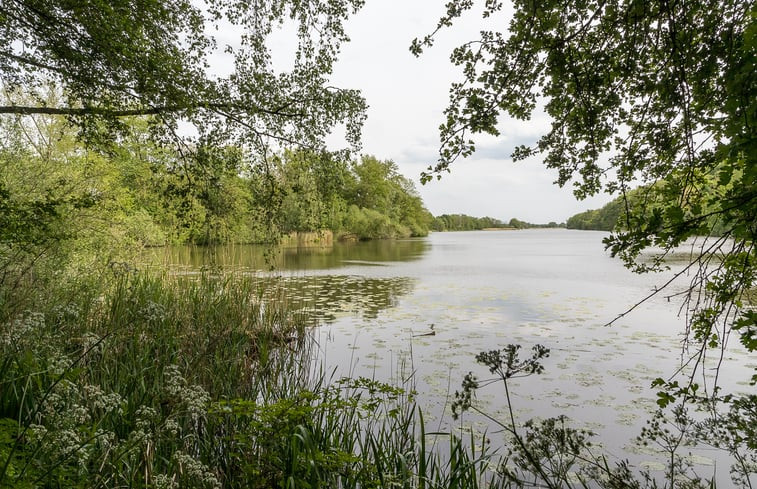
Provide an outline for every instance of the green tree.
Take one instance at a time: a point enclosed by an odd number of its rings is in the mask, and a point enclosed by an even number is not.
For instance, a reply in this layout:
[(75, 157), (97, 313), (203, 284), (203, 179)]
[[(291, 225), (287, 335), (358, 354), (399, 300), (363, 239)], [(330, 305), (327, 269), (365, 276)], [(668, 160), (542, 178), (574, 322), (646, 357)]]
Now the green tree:
[(284, 232), (301, 231), (313, 231), (321, 228), (324, 207), (315, 176), (313, 165), (314, 158), (306, 152), (287, 152), (280, 161), (279, 178), (281, 188), (284, 194), (280, 214), (281, 227)]
[(517, 229), (521, 229), (529, 227), (528, 223), (527, 223), (516, 218), (513, 218), (509, 221), (508, 226)]
[[(352, 169), (355, 175), (355, 181), (349, 201), (360, 209), (373, 211), (362, 217), (369, 217), (367, 221), (374, 222), (373, 228), (382, 230), (383, 237), (390, 237), (414, 235), (419, 236), (427, 234), (431, 218), (415, 188), (412, 182), (399, 173), (397, 165), (392, 161), (382, 161), (372, 156), (365, 156), (353, 163)], [(379, 225), (375, 219), (376, 213), (385, 216), (389, 219), (390, 225), (386, 223)], [(350, 214), (356, 216), (354, 209)]]
[(614, 224), (610, 229), (603, 229), (598, 226), (597, 217), (600, 211), (593, 209), (571, 216), (567, 221), (567, 229), (590, 230), (599, 230), (610, 231), (614, 228)]
[[(106, 155), (84, 148), (76, 137), (76, 131), (59, 115), (35, 114), (29, 116), (7, 115), (0, 118), (0, 309), (7, 305), (11, 310), (15, 303), (14, 296), (44, 290), (44, 286), (63, 288), (67, 280), (74, 279), (83, 269), (91, 273), (93, 264), (121, 260), (146, 244), (161, 244), (164, 238), (154, 238), (162, 234), (145, 205), (150, 179), (143, 162), (117, 154)], [(141, 192), (133, 192), (124, 184), (128, 181)], [(54, 103), (57, 92), (48, 93), (48, 100)]]
[(382, 161), (372, 156), (363, 156), (360, 160), (354, 163), (353, 170), (357, 178), (354, 190), (353, 202), (359, 207), (372, 209), (387, 215), (392, 204), (393, 193), (392, 178), (397, 174), (398, 168), (393, 161)]
[(619, 222), (624, 209), (624, 204), (632, 199), (631, 191), (624, 197), (618, 197), (601, 208), (596, 210), (588, 210), (570, 217), (567, 221), (567, 228), (571, 229), (590, 230), (613, 231), (620, 225), (622, 228), (623, 222)]
[[(82, 159), (71, 150), (72, 144), (62, 127), (50, 118), (40, 118), (34, 121), (0, 120), (0, 291), (11, 293), (34, 266), (41, 269), (53, 268), (65, 258), (64, 242), (76, 235), (79, 229), (68, 226), (70, 218), (92, 202), (86, 199), (86, 189), (81, 187), (81, 179)], [(45, 258), (56, 257), (52, 264)], [(5, 302), (4, 297), (0, 297), (0, 305)]]
[(391, 178), (391, 182), (394, 190), (393, 204), (389, 207), (389, 213), (390, 217), (409, 229), (411, 235), (416, 236), (423, 236), (427, 235), (431, 216), (424, 206), (423, 202), (412, 181), (406, 178), (399, 173), (395, 173)]
[[(757, 277), (757, 118), (756, 60), (757, 54), (757, 7), (753, 1), (727, 0), (721, 2), (648, 0), (531, 1), (515, 0), (507, 31), (482, 30), (480, 37), (453, 50), (452, 62), (462, 70), (462, 80), (452, 85), (441, 133), (440, 160), (422, 175), (424, 183), (448, 170), (454, 160), (475, 152), (474, 134), (500, 135), (500, 118), (528, 119), (540, 107), (552, 118), (551, 126), (534, 145), (514, 148), (514, 160), (541, 154), (545, 165), (558, 171), (558, 185), (571, 183), (578, 199), (605, 190), (622, 196), (621, 228), (605, 241), (609, 250), (638, 272), (663, 268), (665, 255), (692, 236), (709, 236), (688, 268), (697, 268), (685, 298), (690, 320), (686, 331), (688, 364), (698, 367), (684, 382), (662, 382), (661, 407), (675, 400), (700, 402), (712, 415), (710, 437), (744, 463), (734, 469), (742, 480), (757, 462), (752, 427), (757, 425), (757, 394), (724, 396), (713, 386), (696, 381), (710, 355), (721, 359), (729, 337), (734, 336), (753, 354), (757, 349), (757, 318), (747, 300)], [(505, 15), (503, 1), (450, 0), (435, 32), (412, 43), (411, 50), (418, 55), (432, 44), (437, 31), (453, 25), (456, 19), (480, 3), (484, 18)], [(654, 263), (637, 262), (640, 253), (654, 245), (664, 251)], [(628, 203), (628, 190), (639, 186), (638, 203)], [(732, 417), (718, 415), (728, 409)]]
[[(109, 2), (69, 0), (56, 1), (22, 0), (0, 3), (0, 72), (5, 89), (22, 88), (32, 94), (51, 82), (63, 88), (65, 97), (50, 106), (41, 100), (1, 105), (0, 113), (65, 115), (75, 122), (90, 141), (119, 133), (125, 116), (153, 115), (155, 140), (197, 140), (208, 146), (233, 146), (262, 150), (273, 142), (321, 147), (323, 138), (337, 123), (346, 123), (348, 140), (356, 145), (366, 105), (357, 91), (334, 89), (327, 82), (341, 42), (347, 39), (342, 22), (362, 5), (362, 0), (255, 0), (248, 2), (169, 0), (146, 0)], [(296, 32), (298, 46), (291, 71), (282, 73), (274, 71), (268, 40), (271, 33), (284, 22), (291, 22)], [(215, 76), (210, 69), (210, 58), (224, 51), (233, 58), (233, 71), (227, 76)], [(222, 23), (243, 33), (236, 45), (220, 45), (211, 33)], [(198, 136), (178, 136), (178, 122), (191, 123)]]
[(323, 203), (320, 227), (337, 231), (341, 229), (343, 223), (342, 219), (348, 209), (348, 199), (351, 191), (355, 185), (355, 176), (350, 170), (348, 160), (323, 152), (311, 155), (312, 167), (315, 181)]

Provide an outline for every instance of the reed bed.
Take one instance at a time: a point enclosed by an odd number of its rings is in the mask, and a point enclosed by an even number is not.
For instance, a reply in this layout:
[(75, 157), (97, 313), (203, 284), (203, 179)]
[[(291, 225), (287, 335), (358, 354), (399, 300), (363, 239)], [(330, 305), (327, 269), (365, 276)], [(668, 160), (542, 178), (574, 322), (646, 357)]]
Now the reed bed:
[(312, 317), (298, 305), (287, 300), (286, 291), (271, 280), (246, 276), (210, 275), (188, 277), (126, 272), (71, 289), (70, 293), (40, 294), (20, 307), (4, 308), (0, 343), (0, 487), (266, 488), (271, 487), (481, 487), (485, 460), (452, 436), (445, 457), (427, 448), (422, 415), (415, 402), (412, 385), (395, 386), (364, 378), (334, 379), (319, 371), (313, 352)]

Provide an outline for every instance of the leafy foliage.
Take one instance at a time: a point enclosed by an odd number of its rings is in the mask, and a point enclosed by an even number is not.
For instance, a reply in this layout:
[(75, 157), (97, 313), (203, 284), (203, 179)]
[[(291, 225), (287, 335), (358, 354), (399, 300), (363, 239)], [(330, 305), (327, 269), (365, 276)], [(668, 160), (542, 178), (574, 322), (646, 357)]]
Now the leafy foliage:
[(617, 198), (607, 204), (600, 209), (590, 210), (571, 216), (566, 222), (567, 229), (591, 230), (613, 231), (617, 226), (623, 212), (623, 198)]
[[(412, 182), (400, 174), (395, 163), (391, 161), (383, 161), (371, 156), (364, 156), (358, 161), (348, 162), (323, 153), (319, 154), (304, 152), (286, 152), (277, 162), (274, 184), (275, 192), (280, 192), (281, 206), (280, 215), (277, 220), (284, 232), (329, 229), (341, 234), (354, 234), (360, 239), (373, 239), (415, 236), (427, 235), (431, 218)], [(257, 200), (261, 211), (270, 204), (270, 200)]]
[[(99, 233), (102, 248), (111, 250), (176, 243), (202, 244), (273, 241), (277, 230), (283, 233), (329, 229), (337, 233), (356, 233), (361, 239), (426, 235), (430, 217), (411, 182), (397, 172), (396, 165), (365, 156), (359, 163), (321, 152), (287, 151), (271, 159), (272, 167), (256, 167), (239, 147), (198, 146), (181, 150), (156, 144), (149, 133), (150, 120), (136, 117), (121, 121), (130, 131), (118, 141), (96, 149), (77, 142), (75, 130), (59, 115), (6, 116), (2, 117), (2, 141), (0, 145), (0, 167), (4, 171), (0, 184), (0, 205), (3, 209), (1, 239), (10, 252), (29, 246), (28, 254), (46, 245), (76, 242), (81, 249), (83, 236)], [(112, 260), (123, 260), (126, 255), (113, 252)], [(372, 174), (363, 170), (371, 165), (381, 171)]]
[[(155, 140), (218, 146), (231, 145), (263, 151), (271, 140), (322, 148), (322, 139), (335, 124), (346, 123), (349, 141), (356, 146), (365, 105), (357, 91), (329, 88), (327, 81), (341, 43), (348, 40), (341, 23), (363, 4), (361, 0), (333, 0), (325, 3), (307, 0), (263, 0), (245, 3), (211, 0), (205, 2), (141, 0), (137, 2), (58, 1), (54, 2), (27, 0), (1, 4), (0, 13), (0, 66), (6, 91), (21, 88), (31, 92), (51, 82), (63, 88), (66, 96), (53, 105), (40, 100), (22, 104), (13, 103), (0, 107), (0, 113), (66, 115), (79, 126), (87, 140), (94, 141), (109, 138), (123, 129), (122, 116), (154, 115)], [(269, 35), (286, 22), (290, 22), (298, 44), (290, 72), (276, 73), (268, 46)], [(229, 56), (232, 69), (228, 76), (216, 76), (211, 70), (210, 61), (217, 55)], [(223, 29), (244, 32), (236, 42), (220, 46), (212, 33)], [(180, 136), (176, 130), (180, 121), (193, 125), (198, 137)]]

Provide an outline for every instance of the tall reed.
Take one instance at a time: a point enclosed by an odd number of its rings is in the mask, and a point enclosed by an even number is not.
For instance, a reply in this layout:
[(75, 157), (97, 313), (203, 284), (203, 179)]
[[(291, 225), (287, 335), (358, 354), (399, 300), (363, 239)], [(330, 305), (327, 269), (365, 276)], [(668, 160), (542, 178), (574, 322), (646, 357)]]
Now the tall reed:
[[(392, 385), (365, 378), (335, 379), (318, 371), (309, 312), (289, 301), (280, 281), (256, 277), (227, 275), (176, 276), (154, 275), (122, 270), (106, 279), (79, 284), (72, 293), (42, 294), (8, 317), (2, 328), (0, 374), (0, 487), (174, 488), (363, 487), (482, 487), (493, 483), (487, 463), (490, 454), (475, 452), (476, 440), (466, 443), (448, 434), (427, 434), (410, 377), (406, 385)], [(429, 437), (447, 437), (449, 450), (434, 450), (425, 443)]]

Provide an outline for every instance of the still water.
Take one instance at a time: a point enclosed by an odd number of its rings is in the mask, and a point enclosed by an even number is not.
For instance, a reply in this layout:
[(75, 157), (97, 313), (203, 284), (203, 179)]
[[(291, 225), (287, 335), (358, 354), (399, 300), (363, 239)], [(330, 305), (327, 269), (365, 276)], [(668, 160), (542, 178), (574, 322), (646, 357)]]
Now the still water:
[[(633, 440), (656, 407), (652, 379), (673, 375), (683, 356), (680, 334), (685, 324), (675, 303), (658, 294), (612, 324), (607, 325), (670, 278), (670, 274), (634, 275), (604, 251), (601, 232), (558, 230), (434, 233), (426, 239), (339, 244), (326, 248), (267, 250), (252, 247), (174, 248), (163, 258), (166, 265), (185, 274), (204, 268), (232, 269), (281, 276), (294, 298), (315, 312), (314, 327), (326, 372), (402, 382), (411, 371), (429, 429), (453, 430), (448, 404), (466, 372), (473, 371), (482, 380), (490, 377), (487, 370), (474, 362), (476, 353), (521, 343), (524, 356), (537, 343), (552, 349), (543, 374), (515, 382), (513, 406), (520, 420), (566, 414), (574, 426), (592, 430), (608, 454), (654, 471), (663, 468), (659, 457)], [(715, 470), (728, 486), (727, 460), (712, 450), (694, 450), (690, 458), (702, 474)], [(506, 406), (500, 385), (492, 385), (478, 392), (478, 400), (491, 416), (506, 420)], [(735, 347), (729, 352), (735, 371), (748, 366), (746, 353)], [(476, 428), (490, 430), (490, 438), (502, 437), (475, 417), (468, 420)], [(725, 371), (723, 378), (747, 379), (733, 371)], [(730, 388), (748, 388), (737, 381)]]

